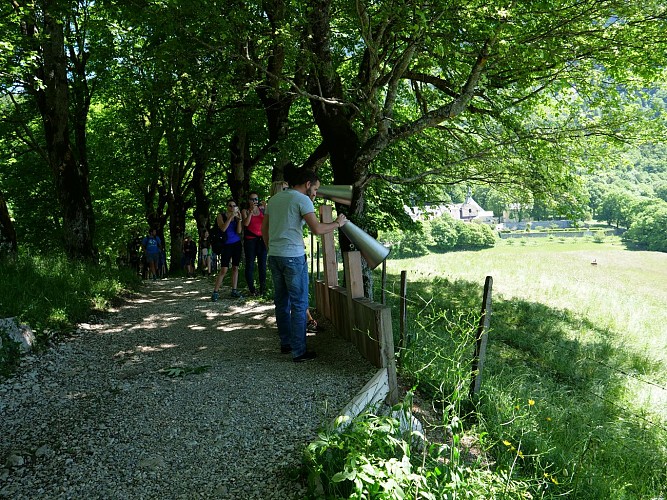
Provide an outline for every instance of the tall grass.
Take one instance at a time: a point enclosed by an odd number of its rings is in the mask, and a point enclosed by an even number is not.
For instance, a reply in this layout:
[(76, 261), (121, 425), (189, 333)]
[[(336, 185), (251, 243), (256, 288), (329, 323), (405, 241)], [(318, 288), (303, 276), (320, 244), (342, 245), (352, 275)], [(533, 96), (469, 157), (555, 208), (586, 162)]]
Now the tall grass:
[[(480, 310), (484, 276), (494, 277), (494, 295), (490, 337), (475, 431), (486, 437), (497, 474), (530, 484), (532, 495), (549, 498), (564, 495), (579, 498), (661, 498), (667, 493), (667, 326), (667, 286), (667, 254), (627, 251), (613, 241), (604, 243), (529, 241), (526, 245), (504, 245), (484, 251), (449, 253), (387, 263), (390, 287), (394, 286), (401, 269), (409, 270), (409, 323), (414, 341), (405, 359), (416, 353), (434, 353), (430, 358), (424, 356), (423, 366), (407, 365), (408, 373), (432, 394), (452, 401), (456, 389), (446, 378), (458, 373), (466, 358), (456, 359), (456, 350), (466, 343), (419, 335), (425, 320), (425, 303), (453, 319)], [(455, 331), (441, 320), (444, 331)], [(441, 356), (444, 347), (451, 356)]]
[(31, 326), (36, 335), (38, 342), (42, 344), (51, 337), (71, 328), (78, 322), (88, 319), (92, 312), (106, 309), (113, 300), (123, 293), (136, 287), (140, 281), (138, 276), (131, 272), (103, 266), (97, 266), (71, 261), (63, 256), (23, 256), (12, 259), (0, 260), (0, 317), (12, 317)]

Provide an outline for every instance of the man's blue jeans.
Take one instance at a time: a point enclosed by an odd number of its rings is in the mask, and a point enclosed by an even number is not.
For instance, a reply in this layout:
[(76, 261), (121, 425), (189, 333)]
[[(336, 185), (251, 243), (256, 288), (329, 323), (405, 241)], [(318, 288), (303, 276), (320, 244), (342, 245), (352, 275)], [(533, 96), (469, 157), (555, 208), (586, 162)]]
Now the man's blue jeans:
[(308, 303), (308, 271), (306, 259), (303, 255), (298, 257), (288, 257), (268, 256), (268, 264), (271, 271), (274, 288), (274, 299), (276, 319), (282, 347), (291, 346), (293, 357), (302, 356), (306, 351), (306, 323)]

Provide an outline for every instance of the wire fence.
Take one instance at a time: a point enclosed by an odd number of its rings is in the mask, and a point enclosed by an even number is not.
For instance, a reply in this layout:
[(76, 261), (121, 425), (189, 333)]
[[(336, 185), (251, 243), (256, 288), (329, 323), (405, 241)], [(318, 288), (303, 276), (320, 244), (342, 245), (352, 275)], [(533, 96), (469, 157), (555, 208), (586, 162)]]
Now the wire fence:
[[(408, 304), (420, 313), (433, 305), (433, 298), (427, 298), (419, 296), (418, 300), (411, 299), (405, 291), (404, 283), (402, 293), (396, 293), (386, 287), (386, 267), (383, 263), (382, 272), (382, 284), (380, 292), (383, 305), (386, 301), (386, 297), (390, 296), (403, 305), (398, 309), (400, 314), (399, 323), (405, 330), (406, 340), (414, 336), (407, 332), (409, 323), (405, 317)], [(561, 348), (574, 355), (579, 359), (596, 364), (612, 372), (659, 390), (667, 392), (667, 387), (661, 384), (641, 377), (626, 370), (611, 365), (601, 360), (583, 356), (578, 351), (540, 337), (540, 342), (547, 342), (556, 347)], [(645, 422), (650, 425), (667, 431), (663, 424), (651, 420), (596, 393), (582, 389), (585, 392), (617, 408), (625, 413)], [(317, 245), (311, 238), (311, 280), (320, 279), (320, 263), (321, 255), (319, 241)], [(507, 347), (517, 348), (506, 343)], [(399, 344), (399, 348), (406, 347)]]
[[(611, 372), (628, 378), (651, 387), (667, 392), (667, 387), (651, 380), (647, 380), (626, 370), (611, 365), (601, 360), (588, 357), (583, 355), (579, 352), (562, 344), (559, 344), (554, 341), (541, 337), (538, 340), (543, 343), (547, 343), (556, 348), (562, 349), (575, 356), (579, 360), (589, 362), (597, 365)], [(646, 416), (640, 414), (633, 410), (585, 388), (581, 387), (581, 391), (602, 401), (607, 404), (616, 408), (623, 413), (643, 422), (650, 426), (661, 430), (667, 433), (667, 428), (663, 423), (655, 421)], [(404, 301), (420, 312), (431, 306), (433, 302), (433, 298), (427, 299), (421, 296), (417, 301), (406, 295), (399, 294), (387, 289), (382, 290), (383, 296), (388, 295), (392, 297), (397, 301)], [(510, 344), (499, 339), (494, 340), (501, 342), (511, 349), (517, 349), (517, 347)], [(410, 324), (406, 320), (405, 324)]]

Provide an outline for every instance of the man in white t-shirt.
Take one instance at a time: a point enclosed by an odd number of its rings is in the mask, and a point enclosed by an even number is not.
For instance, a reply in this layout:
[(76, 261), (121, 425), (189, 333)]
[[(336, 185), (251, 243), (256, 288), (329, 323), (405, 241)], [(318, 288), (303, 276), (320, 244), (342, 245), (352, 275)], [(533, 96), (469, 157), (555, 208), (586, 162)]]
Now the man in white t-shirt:
[(276, 320), (280, 337), (282, 354), (292, 353), (293, 362), (307, 361), (316, 358), (316, 352), (306, 350), (306, 331), (308, 300), (308, 271), (303, 238), (303, 223), (307, 224), (311, 231), (317, 235), (328, 234), (341, 227), (347, 222), (345, 215), (341, 213), (333, 223), (322, 223), (317, 219), (312, 201), (318, 190), (320, 183), (316, 173), (302, 168), (290, 173), (290, 189), (280, 192), (271, 197), (266, 208), (262, 228), (262, 235), (268, 250), (268, 266), (272, 274)]

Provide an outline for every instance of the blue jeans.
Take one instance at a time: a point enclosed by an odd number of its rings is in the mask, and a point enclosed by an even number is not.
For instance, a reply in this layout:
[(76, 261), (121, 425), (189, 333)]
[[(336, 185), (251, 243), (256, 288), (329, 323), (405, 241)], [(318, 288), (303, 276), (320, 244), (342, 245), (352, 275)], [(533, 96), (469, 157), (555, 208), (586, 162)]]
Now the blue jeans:
[(250, 239), (244, 239), (245, 263), (245, 277), (249, 291), (254, 294), (255, 290), (254, 275), (255, 261), (257, 259), (258, 267), (259, 289), (263, 294), (266, 290), (267, 249), (262, 238), (254, 238)]
[(308, 270), (306, 260), (303, 255), (298, 257), (288, 257), (268, 256), (268, 264), (271, 271), (274, 288), (274, 299), (276, 319), (282, 347), (291, 346), (293, 357), (302, 356), (306, 351), (306, 323), (308, 304)]

